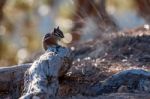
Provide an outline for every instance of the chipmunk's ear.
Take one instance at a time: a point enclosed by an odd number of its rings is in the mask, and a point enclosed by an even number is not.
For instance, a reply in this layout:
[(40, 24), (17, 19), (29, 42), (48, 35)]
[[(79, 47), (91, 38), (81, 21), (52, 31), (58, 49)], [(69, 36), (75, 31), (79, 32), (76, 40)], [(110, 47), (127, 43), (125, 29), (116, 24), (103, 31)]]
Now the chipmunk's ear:
[(55, 27), (53, 32), (55, 33), (57, 30)]
[(58, 25), (57, 30), (59, 30), (59, 26)]

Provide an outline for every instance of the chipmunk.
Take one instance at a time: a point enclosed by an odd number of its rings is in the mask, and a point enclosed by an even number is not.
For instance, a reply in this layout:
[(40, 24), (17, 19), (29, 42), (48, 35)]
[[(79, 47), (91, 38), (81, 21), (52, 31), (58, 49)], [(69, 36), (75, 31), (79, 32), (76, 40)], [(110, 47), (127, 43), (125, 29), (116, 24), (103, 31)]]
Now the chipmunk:
[(56, 28), (55, 27), (52, 33), (48, 33), (44, 36), (43, 43), (43, 47), (46, 51), (48, 48), (48, 46), (58, 45), (58, 43), (57, 45), (58, 41), (62, 39), (63, 38), (64, 38), (63, 32), (59, 29), (59, 27)]

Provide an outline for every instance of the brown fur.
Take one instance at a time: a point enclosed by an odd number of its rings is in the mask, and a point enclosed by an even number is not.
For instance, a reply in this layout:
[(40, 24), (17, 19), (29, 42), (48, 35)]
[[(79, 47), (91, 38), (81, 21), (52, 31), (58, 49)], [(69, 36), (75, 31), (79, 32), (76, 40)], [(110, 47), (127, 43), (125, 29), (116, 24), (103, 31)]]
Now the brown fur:
[(44, 49), (47, 50), (47, 45), (57, 45), (57, 39), (53, 36), (51, 35), (49, 38), (43, 41), (44, 44), (43, 45)]

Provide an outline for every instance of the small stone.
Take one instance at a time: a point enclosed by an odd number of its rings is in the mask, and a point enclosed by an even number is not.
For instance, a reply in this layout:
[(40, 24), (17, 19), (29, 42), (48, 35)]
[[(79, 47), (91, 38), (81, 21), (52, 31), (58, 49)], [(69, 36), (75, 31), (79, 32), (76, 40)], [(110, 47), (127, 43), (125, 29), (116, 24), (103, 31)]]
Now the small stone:
[(32, 99), (39, 99), (41, 98), (37, 96), (33, 96)]
[(128, 90), (127, 86), (123, 85), (119, 87), (117, 92), (119, 93), (123, 93), (128, 92)]

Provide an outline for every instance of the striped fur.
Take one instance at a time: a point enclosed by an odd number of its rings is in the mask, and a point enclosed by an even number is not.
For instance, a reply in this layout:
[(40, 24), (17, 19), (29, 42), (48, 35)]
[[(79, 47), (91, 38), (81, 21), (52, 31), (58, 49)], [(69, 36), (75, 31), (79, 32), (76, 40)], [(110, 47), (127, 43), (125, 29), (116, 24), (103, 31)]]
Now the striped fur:
[(59, 27), (55, 28), (54, 29), (54, 30), (52, 34), (53, 35), (60, 38), (64, 38), (63, 32), (59, 29)]

